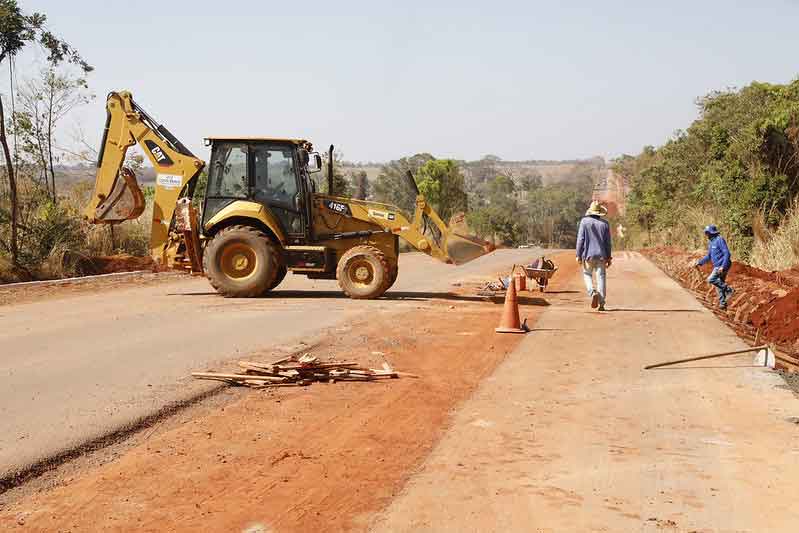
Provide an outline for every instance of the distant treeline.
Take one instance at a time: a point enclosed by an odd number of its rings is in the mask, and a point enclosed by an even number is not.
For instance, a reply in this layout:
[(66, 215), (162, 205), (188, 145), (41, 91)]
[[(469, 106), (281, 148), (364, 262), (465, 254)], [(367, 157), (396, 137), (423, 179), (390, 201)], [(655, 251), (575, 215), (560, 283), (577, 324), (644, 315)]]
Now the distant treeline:
[[(594, 183), (604, 171), (604, 160), (600, 158), (556, 163), (561, 167), (555, 180), (550, 178), (547, 184), (533, 165), (520, 165), (492, 156), (469, 162), (446, 159), (437, 159), (429, 153), (422, 153), (381, 164), (376, 179), (367, 181), (365, 171), (342, 165), (334, 176), (336, 194), (355, 196), (397, 205), (409, 213), (413, 212), (415, 196), (407, 180), (407, 172), (411, 172), (420, 190), (446, 221), (456, 213), (465, 212), (470, 229), (500, 245), (513, 246), (530, 243), (541, 243), (552, 246), (569, 247), (575, 244), (577, 225), (590, 200)], [(324, 191), (324, 180), (320, 180), (318, 187)]]

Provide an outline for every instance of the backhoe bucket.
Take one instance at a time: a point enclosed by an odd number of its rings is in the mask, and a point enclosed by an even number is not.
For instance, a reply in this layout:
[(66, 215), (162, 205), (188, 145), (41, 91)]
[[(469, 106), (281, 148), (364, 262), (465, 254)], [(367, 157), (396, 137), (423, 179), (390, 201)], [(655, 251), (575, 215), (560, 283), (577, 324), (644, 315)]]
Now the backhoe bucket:
[(447, 254), (454, 264), (459, 265), (466, 263), (491, 252), (495, 249), (494, 245), (475, 236), (471, 235), (463, 214), (455, 214), (449, 224), (449, 229), (446, 242)]
[(90, 218), (93, 223), (107, 223), (112, 224), (135, 219), (143, 213), (145, 206), (144, 196), (137, 182), (135, 175), (132, 170), (123, 167), (117, 176), (111, 191), (108, 196), (101, 201)]

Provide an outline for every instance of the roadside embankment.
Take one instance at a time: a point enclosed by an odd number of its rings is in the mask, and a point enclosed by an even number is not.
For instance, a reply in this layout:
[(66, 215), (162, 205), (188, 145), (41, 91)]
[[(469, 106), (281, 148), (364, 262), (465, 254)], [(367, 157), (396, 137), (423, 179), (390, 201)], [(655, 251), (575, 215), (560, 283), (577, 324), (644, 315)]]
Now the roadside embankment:
[[(705, 281), (710, 272), (710, 266), (695, 268), (691, 264), (702, 255), (668, 247), (659, 247), (642, 250), (643, 254), (651, 260), (668, 275), (694, 294), (699, 301), (709, 308), (741, 337), (750, 341), (767, 342), (773, 344), (790, 359), (796, 360), (797, 366), (791, 369), (799, 370), (799, 265), (783, 271), (767, 272), (742, 263), (734, 263), (726, 280), (735, 290), (726, 312), (718, 309), (715, 289)], [(789, 362), (783, 362), (783, 366), (794, 367)]]
[(126, 254), (85, 256), (78, 254), (65, 253), (59, 256), (53, 256), (48, 263), (35, 270), (28, 270), (14, 267), (0, 258), (0, 286), (20, 283), (42, 281), (56, 281), (62, 279), (94, 276), (120, 273), (145, 271), (158, 272), (159, 268), (150, 256), (137, 256)]

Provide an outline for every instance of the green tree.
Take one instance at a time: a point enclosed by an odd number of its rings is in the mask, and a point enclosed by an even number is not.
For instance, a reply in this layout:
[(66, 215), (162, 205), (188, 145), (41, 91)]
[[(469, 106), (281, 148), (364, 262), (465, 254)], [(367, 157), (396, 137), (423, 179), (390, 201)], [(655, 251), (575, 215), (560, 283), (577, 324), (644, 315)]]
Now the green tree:
[(392, 161), (383, 166), (373, 185), (375, 200), (397, 206), (408, 213), (412, 213), (414, 209), (416, 196), (409, 183), (407, 176), (408, 171), (415, 176), (423, 165), (435, 159), (430, 153), (422, 153)]
[(366, 172), (362, 170), (350, 171), (350, 181), (353, 185), (354, 189), (354, 197), (361, 200), (365, 200), (369, 197), (370, 191), (370, 184)]
[(455, 161), (447, 159), (448, 160), (433, 160), (426, 163), (420, 168), (416, 176), (416, 180), (419, 190), (431, 204), (443, 220), (448, 221), (455, 213), (467, 211), (468, 203), (465, 187), (464, 177)]
[(635, 225), (647, 232), (649, 243), (656, 234), (659, 242), (701, 245), (701, 235), (696, 226), (713, 221), (722, 226), (733, 249), (746, 259), (754, 241), (753, 218), (761, 216), (770, 227), (779, 224), (799, 190), (799, 79), (789, 84), (779, 85), (755, 82), (741, 89), (712, 92), (698, 101), (700, 115), (687, 130), (679, 132), (658, 149), (647, 147), (636, 157), (622, 157), (614, 166), (626, 179), (631, 189), (627, 209), (627, 225)]
[[(10, 57), (14, 56), (29, 44), (38, 43), (48, 54), (49, 64), (56, 65), (65, 61), (79, 66), (83, 72), (87, 73), (94, 69), (85, 62), (78, 52), (65, 41), (57, 37), (45, 26), (46, 16), (40, 13), (24, 14), (16, 0), (0, 0), (0, 65)], [(7, 180), (9, 184), (10, 200), (10, 222), (11, 230), (8, 244), (4, 243), (10, 254), (13, 265), (19, 267), (18, 232), (19, 207), (14, 165), (8, 143), (5, 124), (6, 120), (2, 98), (0, 95), (0, 142), (5, 156)]]
[(489, 238), (494, 242), (499, 242), (506, 245), (516, 245), (526, 240), (525, 223), (525, 217), (516, 199), (516, 185), (510, 177), (503, 175), (497, 175), (489, 181), (484, 189), (485, 193), (474, 209), (467, 217), (468, 224), (479, 234)]
[(352, 187), (343, 170), (343, 155), (337, 151), (333, 151), (333, 190), (329, 192), (328, 188), (329, 180), (328, 182), (329, 166), (327, 163), (328, 155), (323, 155), (323, 171), (317, 174), (323, 182), (319, 189), (325, 193), (343, 197), (350, 197), (352, 194)]
[(52, 66), (41, 72), (40, 78), (27, 79), (19, 93), (20, 110), (13, 116), (14, 133), (20, 141), (22, 151), (40, 162), (43, 182), (50, 192), (53, 203), (57, 202), (57, 195), (55, 177), (55, 165), (62, 159), (56, 147), (55, 131), (62, 119), (75, 108), (90, 102), (93, 96), (87, 92), (87, 83), (85, 77), (72, 75), (65, 72), (60, 72)]
[(492, 203), (506, 203), (513, 200), (516, 189), (516, 185), (511, 177), (503, 175), (497, 175), (489, 184), (489, 193)]
[(518, 181), (518, 190), (523, 192), (529, 194), (543, 187), (543, 184), (541, 175), (536, 173), (531, 174), (526, 174), (521, 176)]

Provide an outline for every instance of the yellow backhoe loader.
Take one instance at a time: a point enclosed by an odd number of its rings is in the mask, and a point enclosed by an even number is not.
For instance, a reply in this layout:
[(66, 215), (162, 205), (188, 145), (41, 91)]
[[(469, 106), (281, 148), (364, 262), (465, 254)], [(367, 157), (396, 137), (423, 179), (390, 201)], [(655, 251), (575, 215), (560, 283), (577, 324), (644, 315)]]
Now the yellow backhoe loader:
[[(203, 206), (199, 213), (190, 202), (206, 162), (195, 157), (180, 141), (135, 103), (129, 92), (111, 92), (106, 100), (107, 119), (99, 153), (94, 193), (85, 213), (92, 223), (115, 224), (141, 216), (146, 201), (133, 172), (124, 165), (127, 149), (138, 143), (156, 170), (150, 251), (159, 266), (205, 274), (214, 288), (225, 297), (256, 297), (276, 287), (289, 271), (318, 279), (337, 279), (344, 292), (352, 298), (377, 298), (392, 286), (398, 275), (399, 238), (432, 257), (448, 263), (461, 264), (492, 251), (493, 245), (467, 235), (462, 215), (453, 217), (451, 227), (445, 224), (419, 191), (410, 173), (405, 184), (416, 198), (413, 214), (407, 214), (397, 206), (318, 193), (310, 174), (322, 170), (322, 158), (309, 141), (298, 139), (232, 137), (205, 139), (211, 151)], [(333, 191), (332, 146), (328, 171), (328, 191)]]

